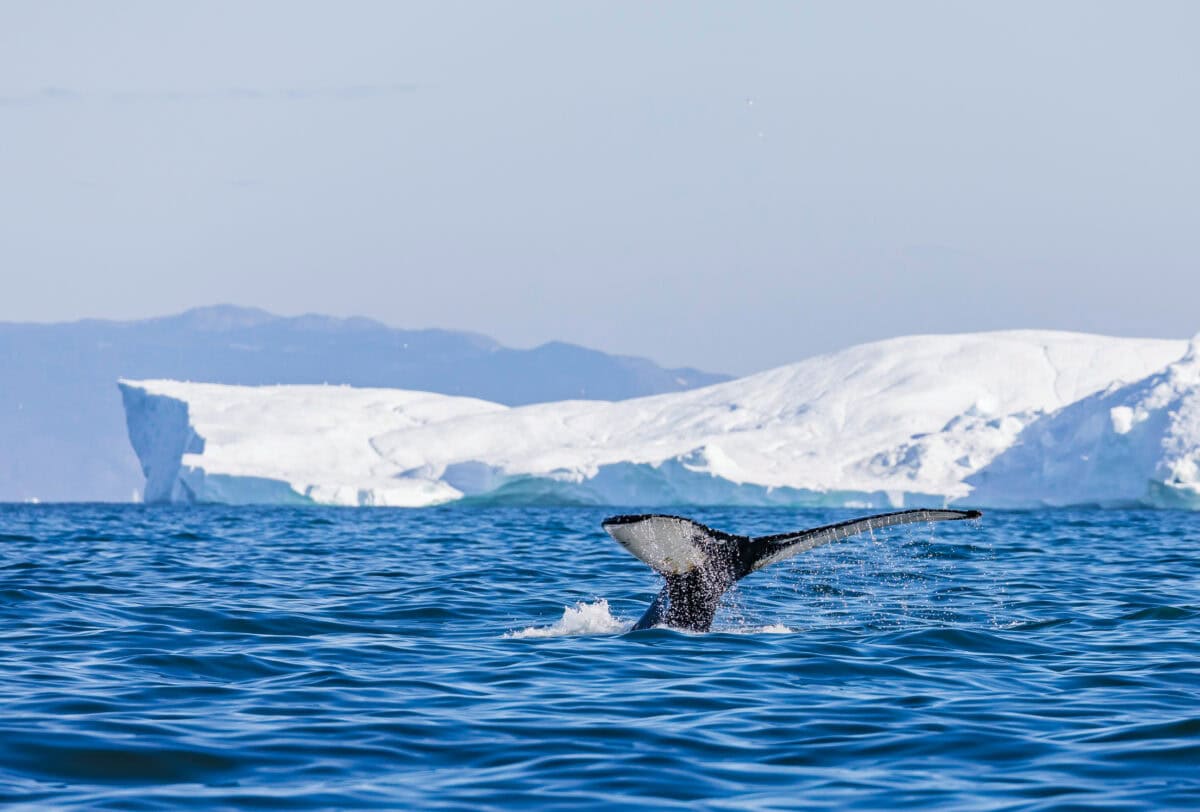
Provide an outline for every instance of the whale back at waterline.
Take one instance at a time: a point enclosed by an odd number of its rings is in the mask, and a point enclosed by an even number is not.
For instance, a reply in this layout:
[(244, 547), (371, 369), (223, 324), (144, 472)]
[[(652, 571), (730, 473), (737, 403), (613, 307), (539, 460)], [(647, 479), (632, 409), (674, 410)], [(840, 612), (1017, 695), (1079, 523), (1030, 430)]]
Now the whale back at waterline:
[(666, 584), (633, 629), (638, 630), (661, 625), (694, 631), (706, 631), (710, 628), (722, 596), (736, 582), (750, 573), (831, 542), (889, 527), (913, 523), (975, 519), (983, 515), (977, 510), (918, 509), (879, 514), (804, 530), (757, 537), (742, 536), (713, 529), (688, 518), (662, 514), (619, 515), (604, 519), (601, 527), (627, 550), (666, 578)]

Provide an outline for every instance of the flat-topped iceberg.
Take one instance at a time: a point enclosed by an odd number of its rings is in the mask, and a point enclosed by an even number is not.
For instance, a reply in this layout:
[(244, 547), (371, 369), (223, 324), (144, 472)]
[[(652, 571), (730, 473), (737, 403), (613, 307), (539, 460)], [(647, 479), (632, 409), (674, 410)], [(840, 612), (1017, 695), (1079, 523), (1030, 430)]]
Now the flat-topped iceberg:
[[(1115, 338), (1049, 331), (1013, 331), (977, 334), (907, 337), (863, 345), (703, 389), (621, 401), (565, 401), (512, 408), (481, 400), (399, 390), (314, 386), (247, 387), (162, 381), (121, 381), (130, 437), (145, 472), (147, 501), (270, 502), (418, 506), (461, 500), (646, 505), (693, 504), (835, 505), (877, 507), (945, 504), (963, 500), (976, 504), (1060, 504), (1008, 486), (1016, 468), (997, 479), (991, 468), (1017, 451), (1036, 426), (1082, 402), (1159, 374), (1188, 350), (1184, 341)], [(1176, 432), (1161, 469), (1186, 472), (1196, 435)], [(1168, 405), (1164, 413), (1195, 417)], [(1072, 491), (1071, 503), (1091, 501)], [(1047, 478), (1043, 487), (1062, 488)]]

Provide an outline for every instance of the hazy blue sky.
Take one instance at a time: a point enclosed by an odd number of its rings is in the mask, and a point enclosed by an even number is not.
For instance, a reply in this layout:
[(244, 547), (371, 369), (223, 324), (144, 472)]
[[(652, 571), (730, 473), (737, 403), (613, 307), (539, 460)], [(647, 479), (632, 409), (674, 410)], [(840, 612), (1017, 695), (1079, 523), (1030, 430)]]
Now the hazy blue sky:
[(4, 1), (0, 9), (0, 321), (140, 317), (216, 302), (374, 317), (398, 326), (461, 326), (521, 347), (555, 338), (723, 371), (747, 372), (852, 343), (896, 334), (1036, 326), (1183, 338), (1200, 328), (1200, 2), (761, 2), (453, 2), (69, 3)]

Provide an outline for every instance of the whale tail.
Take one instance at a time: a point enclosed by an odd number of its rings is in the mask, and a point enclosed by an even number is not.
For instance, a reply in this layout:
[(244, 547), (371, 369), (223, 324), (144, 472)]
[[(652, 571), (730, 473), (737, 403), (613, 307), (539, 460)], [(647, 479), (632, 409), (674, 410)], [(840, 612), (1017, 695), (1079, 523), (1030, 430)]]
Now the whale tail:
[(621, 515), (605, 519), (601, 526), (623, 547), (666, 578), (667, 582), (651, 606), (635, 626), (634, 630), (663, 625), (697, 631), (708, 631), (721, 597), (736, 581), (752, 572), (828, 543), (878, 529), (912, 523), (980, 518), (981, 512), (940, 509), (917, 509), (875, 515), (796, 532), (754, 537), (725, 533), (683, 517), (658, 514)]

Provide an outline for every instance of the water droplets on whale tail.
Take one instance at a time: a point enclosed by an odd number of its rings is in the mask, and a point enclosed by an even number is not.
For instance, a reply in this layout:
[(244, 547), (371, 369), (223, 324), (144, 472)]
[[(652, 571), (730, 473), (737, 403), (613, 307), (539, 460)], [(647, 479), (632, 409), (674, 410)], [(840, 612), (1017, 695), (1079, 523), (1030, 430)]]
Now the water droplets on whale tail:
[(638, 630), (660, 625), (695, 631), (706, 631), (710, 628), (722, 595), (738, 580), (753, 572), (828, 543), (883, 528), (914, 523), (976, 519), (983, 515), (976, 510), (916, 509), (875, 515), (794, 532), (755, 537), (736, 535), (713, 529), (685, 517), (657, 514), (618, 515), (604, 520), (601, 526), (627, 550), (666, 578), (666, 584), (633, 630)]

